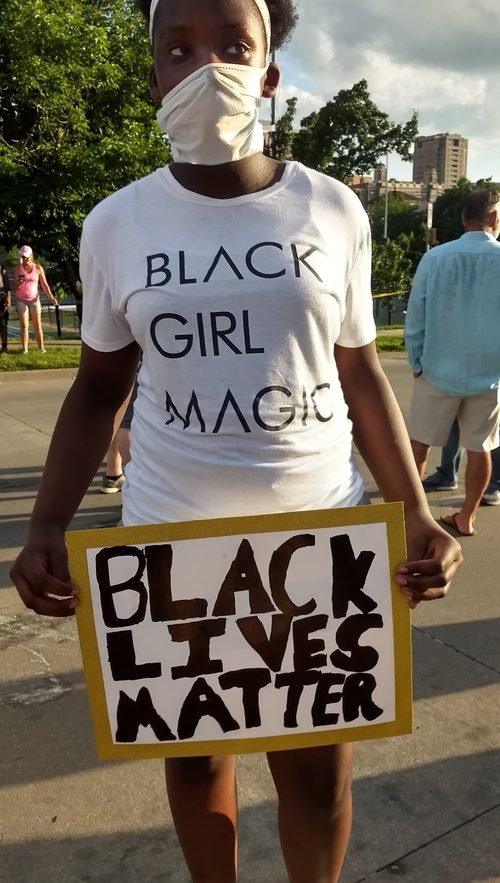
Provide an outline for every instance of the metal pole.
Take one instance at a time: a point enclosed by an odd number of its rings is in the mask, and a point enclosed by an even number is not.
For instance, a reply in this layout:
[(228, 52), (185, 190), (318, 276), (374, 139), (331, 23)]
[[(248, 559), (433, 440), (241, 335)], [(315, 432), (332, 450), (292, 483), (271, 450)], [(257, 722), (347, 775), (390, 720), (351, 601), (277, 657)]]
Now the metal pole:
[(388, 235), (388, 197), (389, 193), (388, 186), (388, 165), (389, 161), (388, 152), (386, 152), (386, 171), (385, 194), (385, 198), (384, 221), (384, 239), (387, 239)]
[[(275, 159), (276, 157), (276, 93), (271, 100), (271, 131), (270, 133), (271, 157)], [(271, 56), (271, 61), (274, 65), (276, 58), (276, 54), (273, 49)]]
[(58, 338), (62, 338), (61, 322), (59, 306), (59, 304), (55, 304), (55, 313), (57, 330), (57, 334)]

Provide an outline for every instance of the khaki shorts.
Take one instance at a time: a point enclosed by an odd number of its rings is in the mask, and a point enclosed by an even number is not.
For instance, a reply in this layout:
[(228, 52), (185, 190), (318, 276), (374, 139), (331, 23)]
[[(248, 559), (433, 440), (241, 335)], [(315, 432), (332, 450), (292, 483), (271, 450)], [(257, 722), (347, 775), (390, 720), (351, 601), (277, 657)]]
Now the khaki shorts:
[(35, 301), (27, 302), (20, 300), (16, 298), (16, 308), (19, 315), (23, 315), (29, 311), (30, 317), (41, 315), (41, 308), (40, 299), (38, 296)]
[(493, 390), (485, 394), (462, 397), (450, 395), (433, 386), (422, 375), (414, 380), (413, 395), (407, 424), (410, 438), (414, 440), (430, 446), (445, 446), (452, 424), (457, 418), (460, 426), (460, 444), (468, 450), (478, 452), (493, 450), (499, 443), (499, 421), (500, 417), (499, 390)]

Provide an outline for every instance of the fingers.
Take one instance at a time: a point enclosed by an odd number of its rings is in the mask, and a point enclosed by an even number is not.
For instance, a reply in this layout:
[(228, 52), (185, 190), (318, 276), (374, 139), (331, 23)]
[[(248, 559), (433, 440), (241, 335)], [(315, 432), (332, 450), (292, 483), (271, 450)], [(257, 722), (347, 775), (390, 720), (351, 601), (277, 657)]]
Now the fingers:
[[(32, 610), (38, 614), (56, 617), (65, 617), (74, 615), (76, 607), (78, 604), (78, 598), (74, 596), (66, 597), (53, 597), (52, 594), (35, 591), (33, 587), (22, 577), (18, 577), (16, 583), (16, 587), (21, 599), (27, 608)], [(66, 586), (63, 593), (67, 595), (70, 587)], [(58, 594), (62, 594), (61, 590)]]
[[(66, 557), (63, 553), (55, 551), (47, 556), (37, 553), (29, 555), (25, 550), (19, 556), (11, 570), (10, 577), (26, 607), (41, 615), (58, 616), (73, 616), (78, 602), (78, 589), (69, 582)], [(55, 575), (52, 574), (47, 561), (52, 561), (54, 565)]]
[(395, 579), (401, 591), (409, 600), (409, 606), (413, 609), (422, 601), (430, 601), (444, 598), (447, 594), (456, 571), (463, 561), (460, 546), (453, 539), (451, 543), (439, 539), (437, 543), (430, 544), (425, 558), (419, 560), (406, 562), (397, 568)]

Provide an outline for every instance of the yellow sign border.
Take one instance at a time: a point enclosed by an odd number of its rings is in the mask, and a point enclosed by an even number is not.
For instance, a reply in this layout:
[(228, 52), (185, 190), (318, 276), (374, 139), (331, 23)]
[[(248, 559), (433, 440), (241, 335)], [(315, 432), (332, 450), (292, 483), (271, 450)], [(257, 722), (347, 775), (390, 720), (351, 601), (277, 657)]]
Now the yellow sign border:
[(338, 527), (378, 523), (386, 523), (390, 573), (394, 575), (397, 565), (407, 559), (402, 502), (339, 509), (315, 510), (276, 514), (215, 519), (68, 532), (66, 537), (72, 581), (80, 589), (80, 602), (76, 612), (86, 682), (98, 759), (134, 759), (181, 756), (202, 756), (216, 754), (237, 754), (301, 748), (400, 735), (412, 732), (412, 673), (410, 609), (392, 576), (391, 587), (395, 673), (395, 721), (342, 729), (267, 737), (181, 743), (116, 745), (112, 738), (94, 621), (86, 554), (88, 548), (190, 540), (203, 538)]

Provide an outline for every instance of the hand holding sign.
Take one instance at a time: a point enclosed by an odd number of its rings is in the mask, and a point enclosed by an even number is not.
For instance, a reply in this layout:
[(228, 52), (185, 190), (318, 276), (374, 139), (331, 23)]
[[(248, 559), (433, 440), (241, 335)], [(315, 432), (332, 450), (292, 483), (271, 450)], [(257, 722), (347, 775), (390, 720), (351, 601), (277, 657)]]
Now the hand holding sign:
[(411, 724), (409, 612), (403, 597), (391, 585), (391, 572), (405, 555), (401, 505), (335, 510), (68, 534), (71, 568), (83, 592), (78, 618), (99, 756), (110, 757), (228, 753), (317, 745), (409, 731)]

